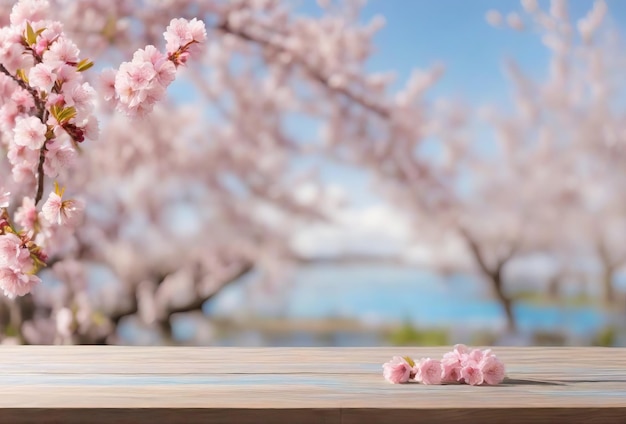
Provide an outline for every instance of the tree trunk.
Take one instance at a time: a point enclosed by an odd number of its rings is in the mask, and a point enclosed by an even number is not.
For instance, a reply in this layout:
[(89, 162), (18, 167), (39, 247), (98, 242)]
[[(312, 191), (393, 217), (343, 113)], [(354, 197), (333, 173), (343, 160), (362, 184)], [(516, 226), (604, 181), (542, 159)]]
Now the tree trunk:
[(507, 323), (507, 330), (511, 333), (515, 333), (517, 329), (517, 323), (515, 317), (513, 313), (513, 309), (512, 300), (504, 293), (502, 285), (502, 277), (498, 274), (493, 274), (489, 276), (489, 277), (493, 285), (494, 290), (497, 298), (500, 303), (504, 309), (506, 317)]
[(603, 295), (605, 303), (608, 306), (614, 305), (616, 302), (614, 286), (613, 287), (614, 268), (608, 264), (604, 264), (602, 273), (602, 277)]
[(558, 302), (561, 298), (561, 280), (562, 276), (560, 274), (556, 274), (549, 279), (547, 285), (547, 293), (550, 300), (554, 302)]
[(506, 315), (507, 325), (507, 330), (511, 333), (515, 333), (517, 328), (516, 322), (512, 308), (512, 300), (503, 292), (502, 281), (503, 269), (505, 265), (511, 258), (514, 254), (516, 250), (516, 246), (512, 245), (508, 254), (498, 260), (494, 267), (490, 267), (485, 260), (479, 246), (469, 233), (460, 227), (460, 232), (467, 243), (471, 253), (476, 261), (484, 277), (491, 282), (497, 299), (503, 307)]

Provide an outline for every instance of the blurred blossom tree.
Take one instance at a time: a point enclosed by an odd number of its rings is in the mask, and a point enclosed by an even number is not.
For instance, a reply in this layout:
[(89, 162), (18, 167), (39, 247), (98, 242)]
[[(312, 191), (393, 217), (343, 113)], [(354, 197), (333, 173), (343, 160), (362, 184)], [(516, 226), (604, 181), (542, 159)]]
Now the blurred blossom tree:
[[(367, 74), (364, 64), (372, 52), (372, 37), (382, 24), (380, 18), (362, 26), (357, 2), (320, 2), (321, 17), (298, 16), (284, 1), (264, 0), (194, 2), (187, 0), (148, 1), (50, 0), (50, 18), (62, 22), (67, 33), (100, 67), (117, 64), (142, 45), (161, 45), (161, 33), (172, 17), (199, 18), (207, 24), (207, 41), (199, 59), (188, 62), (177, 86), (188, 102), (163, 101), (151, 114), (142, 99), (117, 90), (118, 111), (147, 115), (138, 121), (119, 116), (105, 101), (98, 105), (101, 129), (100, 140), (80, 149), (80, 158), (70, 170), (66, 190), (79, 194), (87, 206), (84, 218), (72, 239), (66, 239), (48, 259), (48, 268), (40, 273), (47, 282), (28, 295), (6, 303), (0, 322), (18, 331), (21, 341), (29, 343), (118, 343), (120, 325), (133, 322), (155, 335), (158, 342), (171, 343), (173, 318), (180, 313), (200, 314), (204, 303), (226, 285), (246, 275), (268, 283), (253, 286), (271, 289), (290, 264), (308, 260), (292, 248), (289, 237), (298, 225), (323, 218), (341, 200), (319, 181), (314, 164), (329, 151), (341, 158), (353, 145), (386, 137), (409, 143), (417, 130), (412, 122), (422, 87), (417, 80), (395, 99), (387, 94), (392, 80), (388, 74)], [(110, 99), (116, 76), (105, 70), (100, 81), (91, 81)], [(323, 129), (324, 137), (297, 131), (293, 127)], [(2, 18), (6, 23), (11, 5), (5, 3)], [(386, 155), (376, 147), (369, 154)], [(175, 60), (187, 61), (184, 53)]]
[[(84, 199), (70, 198), (59, 182), (68, 184), (72, 193), (73, 178), (72, 167), (84, 141), (97, 139), (99, 126), (96, 116), (96, 93), (88, 77), (94, 64), (89, 58), (80, 58), (80, 51), (73, 38), (52, 15), (51, 5), (45, 0), (19, 0), (9, 8), (3, 3), (0, 34), (0, 89), (2, 93), (0, 105), (0, 145), (3, 151), (2, 182), (0, 189), (0, 288), (8, 299), (22, 298), (16, 302), (10, 302), (0, 318), (6, 333), (26, 336), (28, 328), (27, 318), (35, 316), (32, 301), (27, 295), (42, 281), (38, 275), (44, 267), (67, 255), (72, 249), (71, 244), (78, 227), (82, 226)], [(177, 68), (197, 53), (197, 46), (206, 40), (205, 24), (197, 19), (172, 19), (164, 28), (165, 50), (161, 51), (150, 45), (127, 53), (133, 60), (119, 65), (119, 70), (111, 68), (103, 73), (105, 84), (104, 97), (111, 106), (131, 117), (141, 118), (151, 111), (155, 104), (164, 98), (167, 87), (175, 80)], [(49, 186), (54, 180), (54, 190)]]
[[(458, 101), (432, 100), (427, 92), (444, 72), (441, 66), (414, 72), (404, 88), (392, 93), (393, 74), (367, 72), (366, 63), (373, 52), (373, 36), (383, 23), (380, 18), (363, 25), (358, 20), (359, 2), (319, 1), (321, 13), (317, 17), (297, 15), (284, 0), (201, 1), (50, 0), (50, 18), (62, 22), (64, 31), (101, 70), (108, 65), (124, 69), (132, 65), (118, 64), (146, 45), (162, 46), (162, 33), (172, 18), (199, 19), (206, 24), (207, 40), (201, 47), (169, 55), (175, 65), (185, 64), (176, 82), (182, 100), (165, 99), (152, 109), (153, 100), (164, 98), (163, 89), (135, 95), (108, 70), (97, 80), (84, 77), (103, 94), (95, 110), (100, 122), (100, 139), (76, 150), (78, 161), (62, 169), (67, 192), (79, 194), (86, 207), (81, 223), (50, 252), (46, 269), (38, 273), (47, 282), (29, 294), (1, 304), (0, 325), (26, 343), (118, 343), (121, 325), (138, 325), (158, 343), (174, 343), (172, 325), (179, 313), (202, 317), (202, 306), (225, 286), (245, 276), (261, 282), (250, 286), (275, 298), (292, 265), (314, 260), (293, 247), (291, 234), (311, 222), (329, 219), (343, 200), (320, 179), (316, 165), (330, 159), (368, 171), (383, 197), (413, 219), (414, 238), (436, 246), (450, 240), (463, 246), (464, 256), (437, 261), (440, 269), (471, 267), (487, 280), (504, 309), (509, 330), (517, 328), (511, 295), (505, 288), (506, 268), (511, 261), (536, 252), (587, 259), (591, 247), (604, 271), (606, 299), (613, 299), (612, 278), (626, 257), (626, 247), (617, 233), (623, 231), (626, 203), (621, 194), (624, 148), (619, 141), (624, 134), (619, 82), (623, 67), (612, 38), (600, 30), (606, 6), (601, 1), (576, 25), (569, 20), (565, 2), (554, 0), (546, 13), (532, 0), (522, 0), (524, 14), (488, 12), (487, 19), (492, 25), (537, 29), (551, 55), (547, 79), (533, 82), (513, 61), (508, 65), (515, 93), (512, 109), (476, 113)], [(7, 24), (12, 2), (0, 3), (0, 23)], [(10, 179), (11, 167), (0, 166), (2, 181)], [(154, 52), (146, 47), (137, 60), (153, 58)], [(157, 76), (172, 83), (169, 69), (163, 69)], [(482, 136), (484, 126), (493, 129), (493, 138)], [(164, 48), (169, 52), (173, 41), (170, 35)], [(120, 113), (144, 117), (132, 120)], [(188, 52), (198, 56), (187, 62)]]
[[(444, 271), (474, 269), (490, 284), (505, 313), (507, 330), (515, 331), (517, 326), (511, 295), (505, 284), (508, 264), (535, 254), (551, 256), (557, 263), (551, 282), (572, 271), (566, 268), (573, 261), (588, 269), (596, 263), (601, 266), (606, 300), (614, 300), (613, 280), (616, 271), (624, 262), (624, 197), (621, 189), (624, 176), (622, 156), (625, 148), (619, 140), (624, 134), (623, 94), (624, 66), (615, 32), (603, 25), (607, 7), (603, 1), (596, 2), (586, 16), (574, 23), (569, 16), (566, 1), (554, 0), (546, 12), (533, 0), (523, 0), (521, 13), (512, 12), (504, 17), (496, 10), (486, 12), (486, 21), (495, 26), (506, 26), (519, 31), (530, 29), (538, 33), (550, 55), (547, 75), (537, 81), (526, 75), (513, 59), (506, 62), (513, 90), (512, 105), (503, 109), (483, 108), (471, 110), (460, 103), (440, 100), (429, 106), (423, 93), (436, 82), (435, 74), (415, 73), (407, 89), (394, 98), (397, 105), (405, 105), (402, 116), (395, 107), (390, 131), (373, 138), (362, 137), (359, 143), (341, 143), (343, 148), (352, 149), (352, 159), (373, 171), (383, 194), (414, 218), (415, 240), (430, 240), (431, 245), (464, 246), (465, 255), (435, 257), (434, 265)], [(334, 129), (336, 143), (356, 138)]]
[(615, 304), (617, 298), (614, 287), (616, 272), (626, 264), (626, 244), (622, 235), (626, 228), (626, 199), (622, 190), (626, 175), (623, 164), (626, 147), (621, 139), (625, 136), (624, 91), (624, 74), (626, 62), (620, 52), (623, 48), (616, 29), (607, 24), (607, 7), (603, 0), (594, 2), (588, 13), (576, 22), (570, 17), (566, 0), (553, 0), (548, 11), (541, 10), (535, 1), (525, 0), (521, 2), (527, 19), (520, 18), (521, 26), (536, 30), (550, 54), (548, 73), (543, 81), (534, 81), (523, 74), (514, 62), (509, 62), (518, 113), (517, 124), (527, 129), (526, 140), (535, 144), (545, 160), (537, 162), (533, 170), (526, 175), (530, 178), (539, 177), (544, 192), (550, 189), (553, 193), (552, 209), (547, 210), (552, 216), (541, 233), (551, 239), (551, 253), (574, 257), (584, 268), (600, 268), (601, 289), (607, 305)]

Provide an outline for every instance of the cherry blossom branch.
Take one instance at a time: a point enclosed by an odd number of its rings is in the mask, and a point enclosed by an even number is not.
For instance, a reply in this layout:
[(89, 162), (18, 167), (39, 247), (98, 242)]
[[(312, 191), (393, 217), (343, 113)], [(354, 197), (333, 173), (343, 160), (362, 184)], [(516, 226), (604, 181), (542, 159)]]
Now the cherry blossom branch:
[[(191, 302), (180, 305), (166, 305), (156, 306), (161, 309), (156, 311), (156, 323), (161, 330), (169, 328), (169, 323), (172, 315), (178, 313), (190, 312), (200, 310), (203, 304), (211, 299), (222, 289), (228, 285), (237, 281), (254, 270), (254, 266), (252, 262), (245, 262), (238, 266), (236, 271), (228, 275), (228, 277), (221, 280), (219, 284), (212, 290), (203, 294), (196, 290), (196, 295)], [(108, 315), (108, 318), (116, 329), (121, 321), (129, 317), (136, 315), (139, 311), (138, 293), (133, 299), (132, 305), (122, 311), (116, 311)], [(160, 279), (162, 283), (167, 277), (167, 275)], [(165, 336), (171, 336), (166, 333)]]
[(292, 56), (295, 61), (308, 73), (310, 77), (329, 89), (342, 95), (355, 104), (358, 104), (383, 119), (390, 119), (390, 114), (388, 110), (352, 92), (346, 88), (331, 83), (330, 77), (325, 75), (313, 66), (305, 59), (295, 52), (284, 47), (265, 38), (251, 34), (243, 29), (237, 29), (232, 27), (227, 20), (222, 20), (215, 28), (216, 30), (236, 36), (242, 39), (259, 45), (271, 51), (278, 52), (285, 52)]
[[(72, 236), (84, 209), (83, 200), (63, 199), (65, 189), (57, 183), (39, 210), (38, 206), (44, 195), (45, 177), (57, 178), (76, 156), (79, 142), (97, 137), (98, 125), (95, 115), (95, 91), (82, 74), (93, 66), (93, 62), (79, 57), (79, 49), (63, 31), (62, 23), (44, 18), (50, 15), (50, 5), (48, 1), (20, 0), (12, 7), (8, 26), (4, 27), (1, 39), (3, 58), (0, 64), (0, 89), (9, 94), (1, 99), (4, 126), (8, 128), (1, 142), (6, 145), (12, 176), (10, 183), (19, 193), (21, 188), (30, 189), (34, 181), (34, 198), (24, 197), (11, 217), (8, 211), (14, 200), (4, 186), (0, 188), (0, 206), (2, 210), (0, 224), (0, 287), (8, 298), (27, 295), (40, 280), (36, 273), (45, 265), (50, 252), (54, 253), (54, 243)], [(150, 112), (153, 104), (164, 96), (166, 86), (174, 80), (176, 67), (183, 65), (206, 36), (204, 24), (197, 20), (173, 19), (164, 34), (167, 52), (163, 55), (150, 45), (136, 53), (132, 62), (123, 63), (113, 87), (117, 95), (116, 99), (130, 116)], [(146, 79), (153, 79), (151, 87), (145, 87)]]
[[(38, 92), (34, 88), (30, 86), (22, 79), (18, 78), (9, 72), (4, 65), (0, 64), (0, 72), (6, 75), (18, 84), (22, 88), (30, 93), (37, 109), (37, 115), (44, 124), (47, 120), (47, 114), (45, 102), (40, 97)], [(35, 200), (35, 204), (36, 206), (43, 197), (44, 187), (44, 179), (45, 177), (43, 168), (45, 159), (45, 143), (40, 152), (37, 168), (37, 184)]]

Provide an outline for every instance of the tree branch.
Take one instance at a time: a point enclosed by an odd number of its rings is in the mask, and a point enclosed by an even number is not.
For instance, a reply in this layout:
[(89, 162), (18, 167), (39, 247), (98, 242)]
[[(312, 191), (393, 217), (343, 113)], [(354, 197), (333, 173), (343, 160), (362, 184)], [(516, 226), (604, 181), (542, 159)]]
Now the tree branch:
[[(291, 51), (287, 51), (301, 67), (315, 80), (316, 80), (326, 87), (332, 87), (332, 90), (342, 95), (354, 103), (358, 104), (384, 119), (390, 119), (390, 114), (388, 110), (358, 95), (343, 87), (334, 87), (330, 82), (330, 77), (323, 74), (305, 59)], [(286, 49), (267, 39), (255, 36), (248, 33), (244, 30), (239, 30), (232, 27), (227, 20), (222, 20), (215, 28), (220, 31), (236, 36), (241, 39), (255, 43), (260, 45), (267, 49), (277, 52), (286, 52)]]
[(478, 264), (480, 268), (483, 273), (489, 276), (495, 275), (495, 271), (490, 269), (486, 263), (483, 256), (479, 246), (474, 239), (465, 228), (459, 226), (459, 231), (462, 236), (466, 241), (470, 249), (470, 251)]

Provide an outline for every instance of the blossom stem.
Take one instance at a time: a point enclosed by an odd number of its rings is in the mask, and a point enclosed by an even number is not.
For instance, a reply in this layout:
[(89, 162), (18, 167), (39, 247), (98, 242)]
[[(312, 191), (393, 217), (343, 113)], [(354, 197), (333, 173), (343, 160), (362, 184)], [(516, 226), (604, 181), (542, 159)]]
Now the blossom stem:
[(39, 203), (43, 196), (44, 182), (44, 172), (43, 168), (45, 160), (45, 153), (46, 149), (44, 144), (40, 151), (39, 161), (37, 171), (37, 189), (35, 199), (35, 206)]
[[(37, 109), (38, 116), (44, 124), (47, 120), (47, 111), (44, 103), (39, 96), (36, 90), (31, 87), (23, 80), (13, 75), (0, 63), (0, 71), (12, 79), (22, 88), (29, 92), (33, 98)], [(35, 204), (39, 203), (43, 196), (44, 184), (44, 172), (43, 168), (45, 159), (45, 144), (40, 151), (39, 160), (37, 170), (37, 187), (36, 191)]]

